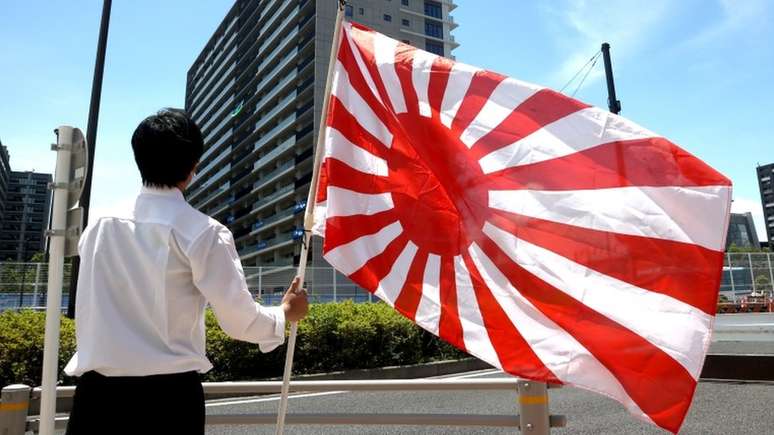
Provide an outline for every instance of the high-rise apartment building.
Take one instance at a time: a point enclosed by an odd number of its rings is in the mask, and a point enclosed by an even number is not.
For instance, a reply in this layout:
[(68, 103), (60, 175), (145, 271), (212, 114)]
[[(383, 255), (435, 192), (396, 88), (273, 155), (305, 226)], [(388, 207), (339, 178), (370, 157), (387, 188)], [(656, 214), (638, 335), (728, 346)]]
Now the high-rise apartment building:
[(10, 166), (8, 149), (0, 142), (0, 231), (1, 233), (5, 209), (9, 180), (11, 171)]
[(770, 247), (774, 241), (774, 184), (771, 179), (774, 178), (774, 163), (768, 164), (757, 167), (757, 176), (760, 190), (764, 216), (764, 224), (766, 228), (766, 232)]
[(727, 251), (730, 247), (743, 248), (752, 248), (759, 249), (760, 245), (751, 212), (745, 213), (731, 213), (730, 218), (727, 236), (726, 247)]
[[(192, 205), (227, 225), (232, 231), (241, 260), (245, 266), (287, 266), (293, 264), (299, 252), (299, 240), (303, 235), (303, 214), (310, 185), (316, 133), (320, 116), (338, 0), (237, 0), (188, 71), (185, 107), (201, 128), (205, 141), (205, 152), (186, 196)], [(359, 22), (406, 43), (449, 57), (457, 44), (450, 32), (457, 26), (450, 14), (456, 6), (452, 1), (398, 0), (350, 0), (345, 9), (347, 20)], [(319, 247), (312, 251), (313, 263), (320, 265)]]
[(51, 197), (48, 186), (52, 179), (51, 174), (26, 171), (21, 172), (11, 171), (9, 175), (2, 223), (2, 231), (0, 231), (0, 260), (23, 261), (29, 260), (33, 254), (45, 251), (45, 230), (48, 225)]

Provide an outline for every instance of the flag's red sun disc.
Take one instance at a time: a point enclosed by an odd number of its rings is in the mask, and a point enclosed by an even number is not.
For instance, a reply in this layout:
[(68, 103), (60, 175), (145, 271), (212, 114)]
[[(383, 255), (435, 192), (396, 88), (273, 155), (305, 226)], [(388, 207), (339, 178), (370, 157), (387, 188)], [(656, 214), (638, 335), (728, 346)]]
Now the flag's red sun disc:
[(434, 254), (453, 256), (462, 254), (472, 240), (472, 235), (480, 234), (488, 212), (487, 183), (483, 182), (484, 175), (476, 160), (471, 159), (465, 145), (451, 136), (450, 131), (431, 118), (424, 118), (410, 112), (396, 116), (403, 129), (398, 130), (386, 159), (390, 172), (389, 177), (395, 181), (396, 187), (392, 192), (395, 209), (408, 238), (422, 249)]

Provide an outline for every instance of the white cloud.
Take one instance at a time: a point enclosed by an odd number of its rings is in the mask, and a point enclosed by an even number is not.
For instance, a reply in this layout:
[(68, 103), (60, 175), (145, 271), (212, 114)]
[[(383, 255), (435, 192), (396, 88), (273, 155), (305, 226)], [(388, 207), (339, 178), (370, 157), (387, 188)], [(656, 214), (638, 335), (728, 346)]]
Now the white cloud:
[[(667, 16), (669, 0), (653, 0), (646, 3), (634, 0), (628, 0), (612, 2), (603, 0), (567, 0), (548, 3), (544, 10), (549, 16), (556, 28), (554, 41), (560, 48), (570, 52), (565, 62), (551, 74), (550, 78), (554, 86), (562, 86), (584, 65), (595, 52), (599, 51), (602, 42), (610, 42), (616, 65), (633, 56), (658, 28), (657, 24)], [(586, 80), (584, 88), (604, 76), (601, 58), (595, 69)], [(566, 92), (571, 93), (575, 88), (577, 82), (567, 87)]]
[(731, 208), (731, 213), (741, 213), (750, 212), (752, 215), (758, 237), (760, 241), (765, 241), (767, 238), (765, 228), (765, 222), (762, 207), (760, 200), (756, 200), (740, 197), (738, 197), (733, 200)]

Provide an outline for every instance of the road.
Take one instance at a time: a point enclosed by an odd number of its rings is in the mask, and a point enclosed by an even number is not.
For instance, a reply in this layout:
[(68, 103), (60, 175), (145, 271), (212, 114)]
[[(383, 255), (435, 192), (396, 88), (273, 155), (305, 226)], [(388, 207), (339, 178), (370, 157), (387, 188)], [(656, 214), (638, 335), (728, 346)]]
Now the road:
[(713, 335), (713, 340), (720, 341), (746, 341), (769, 342), (774, 343), (774, 313), (738, 313), (734, 314), (721, 314), (716, 316)]
[[(516, 413), (516, 392), (498, 391), (432, 392), (345, 392), (301, 394), (290, 397), (289, 413), (440, 413), (503, 414)], [(774, 432), (774, 415), (771, 411), (771, 404), (774, 399), (774, 383), (701, 382), (698, 386), (693, 405), (681, 433), (690, 434), (724, 433), (743, 434), (761, 434)], [(555, 429), (554, 433), (583, 434), (654, 434), (665, 433), (628, 415), (617, 402), (602, 396), (574, 388), (550, 389), (550, 408), (552, 413), (566, 415), (569, 425), (563, 429)], [(510, 434), (517, 432), (512, 428), (429, 427), (417, 426), (289, 426), (285, 427), (287, 434)], [(207, 414), (246, 413), (275, 413), (279, 402), (276, 396), (234, 399), (207, 402)], [(274, 426), (207, 426), (207, 435), (274, 434)], [(451, 377), (487, 378), (508, 376), (502, 373), (489, 370), (464, 374)]]

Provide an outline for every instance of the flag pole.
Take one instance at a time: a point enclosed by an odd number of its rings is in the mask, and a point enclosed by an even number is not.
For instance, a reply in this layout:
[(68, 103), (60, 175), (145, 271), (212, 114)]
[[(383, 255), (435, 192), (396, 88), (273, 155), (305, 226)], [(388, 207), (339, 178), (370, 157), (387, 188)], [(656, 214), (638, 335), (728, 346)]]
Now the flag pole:
[[(314, 210), (319, 179), (319, 172), (324, 152), (325, 123), (329, 105), (332, 82), (332, 77), (341, 37), (341, 28), (345, 1), (339, 0), (335, 23), (322, 107), (315, 152), (312, 177), (309, 190), (304, 219), (304, 233), (297, 274), (302, 286), (304, 281), (309, 248), (311, 244), (311, 230), (314, 224)], [(291, 322), (281, 392), (280, 403), (277, 418), (276, 435), (282, 435), (284, 431), (284, 425), (288, 398), (290, 377), (292, 370), (292, 365), (297, 332), (297, 322)]]
[(613, 73), (610, 54), (610, 44), (606, 42), (601, 45), (601, 50), (603, 54), (604, 65), (608, 94), (608, 103), (610, 112), (618, 115), (621, 109), (621, 104), (616, 95)]

